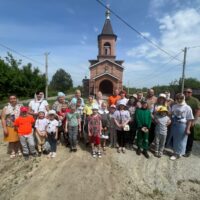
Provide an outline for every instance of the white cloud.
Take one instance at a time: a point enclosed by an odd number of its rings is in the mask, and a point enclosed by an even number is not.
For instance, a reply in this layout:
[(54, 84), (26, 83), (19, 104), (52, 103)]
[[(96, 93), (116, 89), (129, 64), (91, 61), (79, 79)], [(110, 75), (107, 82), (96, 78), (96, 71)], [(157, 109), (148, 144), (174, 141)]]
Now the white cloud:
[(66, 10), (69, 14), (74, 15), (75, 13), (75, 12), (72, 8), (68, 7), (67, 9), (66, 7)]
[(83, 37), (83, 40), (87, 40), (89, 38), (85, 35), (81, 36)]
[(146, 63), (141, 61), (137, 61), (135, 62), (128, 62), (124, 64), (125, 68), (125, 69), (129, 74), (129, 72), (138, 71), (145, 71), (150, 69), (150, 66)]
[[(161, 18), (157, 20), (159, 24), (160, 36), (156, 40), (150, 36), (150, 39), (154, 41), (163, 49), (167, 51), (172, 55), (174, 55), (180, 51), (185, 47), (194, 46), (198, 44), (200, 45), (199, 34), (200, 36), (200, 13), (192, 8), (180, 10), (173, 14), (168, 14)], [(144, 42), (128, 51), (127, 50), (127, 55), (132, 57), (139, 58), (146, 58), (149, 62), (152, 58), (152, 60), (157, 59), (157, 61), (165, 59), (165, 61), (169, 60), (169, 56), (165, 55), (162, 51), (153, 47), (146, 40)], [(192, 51), (190, 51), (188, 55), (192, 63), (199, 62), (199, 53), (197, 49)]]
[(82, 40), (79, 42), (83, 45), (85, 45), (88, 38), (86, 35), (82, 35)]
[(99, 32), (99, 29), (96, 27), (93, 28), (93, 29), (95, 33)]
[(144, 44), (140, 45), (136, 47), (131, 49), (132, 50), (127, 51), (127, 55), (129, 56), (136, 57), (142, 57), (147, 54), (150, 49), (148, 45)]
[(83, 40), (82, 40), (79, 42), (83, 45), (85, 45), (87, 43)]
[[(168, 15), (163, 18), (159, 20), (161, 33), (160, 42), (163, 48), (172, 51), (177, 51), (184, 48), (185, 47), (194, 46), (200, 43), (199, 37), (200, 33), (200, 13), (198, 12), (194, 9), (187, 9), (185, 10), (181, 10), (176, 13), (172, 16)], [(199, 54), (197, 48), (196, 51), (190, 51), (190, 55), (191, 61), (192, 63), (199, 62)]]
[(152, 35), (148, 32), (141, 32), (143, 36), (148, 37), (150, 37)]
[(167, 7), (169, 7), (172, 12), (176, 12), (178, 10), (182, 10), (188, 8), (194, 8), (196, 9), (200, 7), (200, 1), (198, 0), (185, 0), (187, 1), (179, 0), (151, 0), (149, 6), (149, 16), (152, 17), (158, 17), (162, 16), (163, 13), (165, 13)]
[[(152, 86), (156, 84), (168, 84), (173, 80), (177, 79), (181, 76), (182, 70), (182, 63), (175, 60), (169, 62), (171, 58), (163, 52), (153, 46), (145, 40), (141, 39), (141, 43), (126, 52), (128, 59), (137, 60), (142, 60), (140, 69), (140, 63), (127, 64), (127, 73), (125, 70), (125, 81), (129, 80), (132, 81), (133, 79), (133, 84), (140, 86)], [(200, 12), (193, 8), (184, 8), (171, 13), (166, 13), (161, 17), (155, 18), (158, 23), (158, 28), (159, 34), (156, 39), (150, 34), (148, 38), (157, 44), (162, 48), (174, 56), (180, 51), (180, 55), (176, 58), (182, 61), (183, 59), (183, 52), (181, 52), (185, 47), (200, 46), (200, 41), (199, 37), (200, 33)], [(198, 69), (199, 71), (200, 61), (199, 56), (200, 48), (189, 48), (187, 53), (186, 66), (186, 77), (194, 77), (199, 78)], [(147, 78), (150, 73), (152, 75), (151, 79)], [(165, 69), (166, 69), (166, 73), (162, 73)], [(131, 74), (131, 71), (136, 72)], [(169, 63), (166, 65), (163, 63)]]

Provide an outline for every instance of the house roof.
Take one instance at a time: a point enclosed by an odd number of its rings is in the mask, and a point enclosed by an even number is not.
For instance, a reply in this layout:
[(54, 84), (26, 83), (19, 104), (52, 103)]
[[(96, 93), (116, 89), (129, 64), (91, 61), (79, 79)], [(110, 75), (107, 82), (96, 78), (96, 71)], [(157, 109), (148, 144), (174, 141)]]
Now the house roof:
[(119, 78), (107, 72), (105, 72), (93, 78), (94, 80), (101, 77), (106, 75), (110, 76), (115, 79), (119, 80)]
[[(95, 66), (107, 61), (123, 69), (125, 68), (121, 65), (116, 62), (118, 61), (114, 62), (108, 59), (104, 59), (104, 60), (98, 62), (90, 66), (89, 68), (95, 67)], [(121, 60), (121, 62), (122, 62), (122, 61)]]

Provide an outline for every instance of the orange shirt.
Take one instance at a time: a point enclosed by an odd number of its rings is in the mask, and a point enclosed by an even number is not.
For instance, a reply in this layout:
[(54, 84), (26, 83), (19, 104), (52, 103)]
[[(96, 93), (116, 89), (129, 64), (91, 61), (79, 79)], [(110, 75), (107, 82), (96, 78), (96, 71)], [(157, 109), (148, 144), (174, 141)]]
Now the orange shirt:
[(110, 96), (108, 99), (108, 103), (110, 107), (112, 104), (116, 105), (117, 101), (121, 98), (118, 94), (117, 96)]
[(22, 136), (24, 135), (28, 135), (32, 133), (32, 126), (35, 120), (34, 119), (31, 115), (29, 115), (25, 117), (20, 116), (15, 120), (14, 125), (15, 126), (18, 128), (18, 134)]

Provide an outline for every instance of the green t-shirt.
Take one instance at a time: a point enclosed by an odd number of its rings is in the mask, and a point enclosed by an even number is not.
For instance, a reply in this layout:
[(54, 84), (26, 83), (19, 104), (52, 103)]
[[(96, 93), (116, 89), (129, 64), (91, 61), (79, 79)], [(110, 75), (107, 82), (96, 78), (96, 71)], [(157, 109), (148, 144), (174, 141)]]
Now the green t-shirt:
[(78, 120), (80, 117), (78, 113), (76, 112), (72, 113), (67, 113), (67, 116), (68, 126), (74, 126), (72, 127), (78, 126)]
[(198, 99), (194, 97), (191, 96), (189, 99), (186, 99), (186, 103), (192, 108), (193, 114), (194, 115), (195, 115), (195, 111), (198, 109), (200, 109), (200, 103)]

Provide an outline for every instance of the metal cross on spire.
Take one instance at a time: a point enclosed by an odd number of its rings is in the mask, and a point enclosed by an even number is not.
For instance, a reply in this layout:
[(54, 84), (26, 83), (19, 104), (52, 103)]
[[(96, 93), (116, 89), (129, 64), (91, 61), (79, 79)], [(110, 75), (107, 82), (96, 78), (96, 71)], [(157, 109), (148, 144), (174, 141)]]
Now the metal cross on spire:
[(106, 15), (106, 19), (110, 19), (110, 7), (109, 0), (107, 0), (106, 8), (107, 6)]

